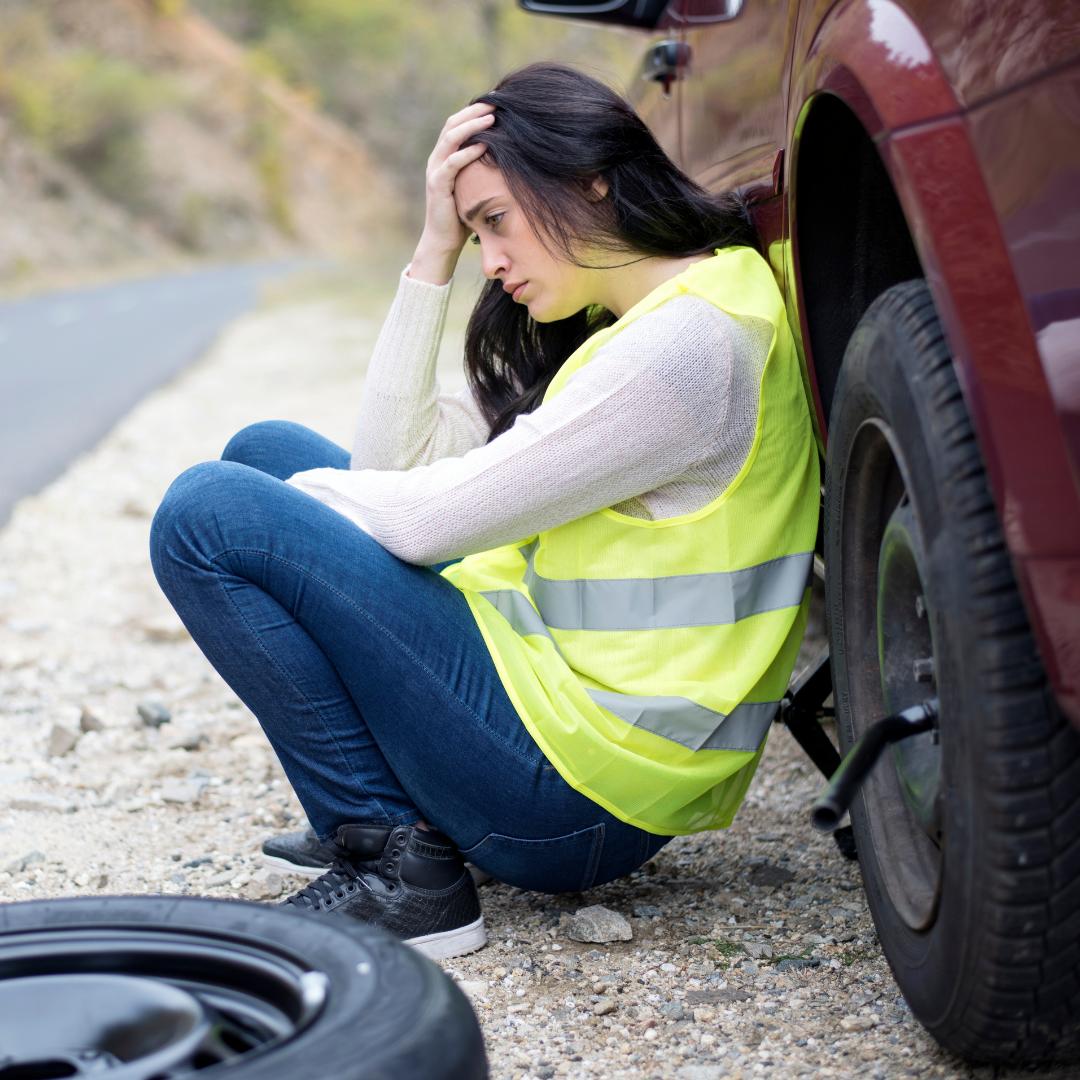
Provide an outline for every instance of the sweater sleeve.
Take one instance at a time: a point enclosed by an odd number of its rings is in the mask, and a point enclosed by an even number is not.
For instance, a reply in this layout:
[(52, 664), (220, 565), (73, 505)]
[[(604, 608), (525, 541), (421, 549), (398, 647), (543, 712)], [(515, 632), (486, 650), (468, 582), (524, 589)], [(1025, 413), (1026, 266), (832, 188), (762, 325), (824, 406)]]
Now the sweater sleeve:
[(352, 470), (405, 470), (446, 457), (459, 456), (486, 442), (489, 429), (468, 388), (455, 395), (442, 395), (435, 370), (453, 282), (439, 287), (407, 277), (407, 270), (401, 274), (398, 291), (379, 336), (369, 364), (352, 453)]
[(297, 474), (289, 482), (343, 514), (401, 559), (421, 565), (456, 558), (524, 538), (671, 483), (725, 442), (730, 410), (732, 369), (736, 362), (737, 321), (701, 299), (686, 297), (670, 301), (621, 330), (550, 402), (519, 418), (508, 432), (457, 457), (448, 457), (402, 471), (320, 469)]

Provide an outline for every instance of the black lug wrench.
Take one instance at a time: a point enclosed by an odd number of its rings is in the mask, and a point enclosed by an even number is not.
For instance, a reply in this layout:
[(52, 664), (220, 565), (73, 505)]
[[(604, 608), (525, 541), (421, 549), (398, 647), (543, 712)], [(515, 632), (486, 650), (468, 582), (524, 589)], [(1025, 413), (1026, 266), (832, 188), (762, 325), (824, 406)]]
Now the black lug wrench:
[(823, 832), (833, 831), (849, 808), (854, 797), (877, 761), (886, 745), (932, 729), (939, 714), (938, 698), (932, 698), (874, 724), (862, 735), (834, 772), (826, 788), (813, 804), (811, 819), (814, 827)]

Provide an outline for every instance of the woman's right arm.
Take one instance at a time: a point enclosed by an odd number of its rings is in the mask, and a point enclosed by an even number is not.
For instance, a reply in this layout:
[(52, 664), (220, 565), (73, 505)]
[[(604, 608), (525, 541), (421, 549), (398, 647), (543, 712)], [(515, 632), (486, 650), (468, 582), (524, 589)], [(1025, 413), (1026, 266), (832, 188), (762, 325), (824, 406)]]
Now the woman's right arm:
[(435, 370), (452, 284), (435, 285), (414, 279), (403, 272), (397, 293), (370, 360), (353, 448), (351, 468), (401, 471), (447, 457), (460, 456), (486, 442), (490, 430), (468, 389), (457, 395), (441, 395)]
[(427, 162), (425, 226), (415, 254), (400, 283), (398, 293), (379, 338), (370, 363), (352, 457), (352, 469), (404, 470), (446, 457), (459, 456), (486, 442), (489, 430), (470, 393), (440, 397), (435, 368), (455, 265), (471, 230), (459, 219), (454, 199), (454, 186), (458, 172), (487, 151), (482, 143), (460, 150), (461, 143), (491, 126), (494, 107), (479, 102), (449, 117)]

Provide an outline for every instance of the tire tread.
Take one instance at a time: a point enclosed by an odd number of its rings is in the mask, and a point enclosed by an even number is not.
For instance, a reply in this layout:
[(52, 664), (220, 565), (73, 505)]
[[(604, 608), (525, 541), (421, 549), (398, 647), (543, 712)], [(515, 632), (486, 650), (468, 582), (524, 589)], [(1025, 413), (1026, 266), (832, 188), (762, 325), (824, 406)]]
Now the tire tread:
[(1080, 734), (1068, 723), (1054, 701), (1013, 570), (984, 465), (947, 340), (926, 282), (921, 279), (892, 287), (875, 300), (864, 317), (904, 346), (915, 361), (908, 374), (913, 388), (921, 382), (928, 415), (924, 415), (942, 507), (964, 552), (976, 627), (975, 668), (979, 673), (986, 814), (983, 830), (984, 863), (981, 925), (976, 932), (976, 976), (960, 1012), (933, 1033), (952, 1051), (974, 1060), (1033, 1061), (1068, 1058), (1080, 1048), (1080, 951), (1075, 942), (1080, 925)]

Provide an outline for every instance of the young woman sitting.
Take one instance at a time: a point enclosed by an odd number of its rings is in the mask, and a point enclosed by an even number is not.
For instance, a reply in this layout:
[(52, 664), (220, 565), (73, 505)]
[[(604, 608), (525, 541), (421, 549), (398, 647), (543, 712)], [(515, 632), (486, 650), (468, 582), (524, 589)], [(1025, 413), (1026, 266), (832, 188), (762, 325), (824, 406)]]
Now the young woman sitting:
[[(333, 860), (326, 873), (285, 902), (296, 908), (379, 925), (437, 958), (473, 951), (485, 942), (480, 900), (465, 863), (529, 891), (578, 891), (629, 874), (675, 835), (727, 827), (747, 790), (802, 639), (819, 503), (818, 456), (784, 304), (741, 204), (705, 193), (672, 163), (630, 106), (604, 85), (573, 69), (548, 64), (522, 69), (448, 121), (428, 162), (426, 226), (371, 358), (352, 455), (304, 427), (274, 421), (236, 434), (219, 460), (189, 469), (172, 485), (153, 522), (152, 560), (160, 584), (205, 655), (261, 722), (312, 824), (307, 865)], [(486, 284), (468, 327), (465, 393), (440, 396), (434, 368), (456, 261), (470, 235), (480, 246)]]

